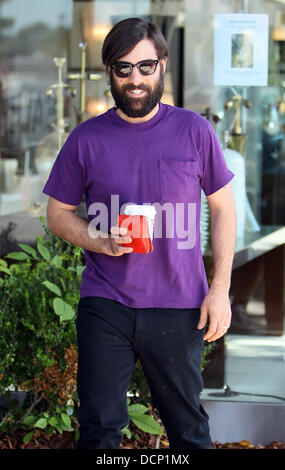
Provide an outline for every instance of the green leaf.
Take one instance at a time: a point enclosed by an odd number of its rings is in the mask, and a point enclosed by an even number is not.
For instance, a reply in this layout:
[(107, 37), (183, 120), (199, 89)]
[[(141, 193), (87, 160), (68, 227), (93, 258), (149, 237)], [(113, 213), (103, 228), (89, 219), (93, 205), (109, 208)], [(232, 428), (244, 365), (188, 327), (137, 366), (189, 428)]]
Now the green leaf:
[(62, 277), (59, 278), (59, 279), (62, 285), (64, 291), (66, 291), (66, 286), (64, 281)]
[(58, 421), (56, 428), (57, 431), (61, 434), (64, 429), (64, 425), (63, 425), (62, 421)]
[(59, 255), (55, 255), (51, 262), (57, 267), (58, 267), (58, 268), (62, 266), (62, 259)]
[(25, 260), (31, 257), (27, 254), (23, 252), (11, 252), (4, 257), (17, 260)]
[(16, 275), (20, 273), (21, 271), (21, 267), (19, 263), (12, 263), (11, 265), (10, 263), (9, 269), (11, 273), (15, 273)]
[(40, 418), (35, 424), (34, 426), (39, 428), (42, 429), (46, 428), (47, 424), (48, 424), (48, 420), (45, 418)]
[(4, 268), (6, 267), (0, 265), (0, 271), (5, 272), (5, 273), (10, 275), (11, 277), (12, 274), (8, 268)]
[(77, 276), (80, 278), (84, 269), (85, 269), (85, 266), (77, 266), (76, 270), (77, 272)]
[(59, 296), (63, 296), (62, 295), (61, 291), (59, 287), (53, 283), (49, 281), (43, 281), (42, 284), (43, 284), (52, 292)]
[(67, 268), (68, 273), (69, 272), (76, 272), (76, 269), (74, 267), (70, 266)]
[(45, 246), (38, 241), (37, 243), (37, 247), (39, 252), (46, 261), (50, 261), (51, 257), (51, 255), (49, 251), (46, 246)]
[(28, 443), (30, 442), (33, 437), (33, 431), (32, 431), (28, 433), (24, 436), (23, 441), (23, 442), (27, 444)]
[(129, 428), (128, 427), (127, 425), (126, 427), (124, 427), (121, 431), (122, 433), (126, 435), (128, 439), (131, 439), (132, 435), (132, 434)]
[(64, 424), (69, 428), (71, 427), (71, 421), (70, 417), (66, 414), (65, 413), (61, 413), (61, 418)]
[(0, 259), (0, 265), (1, 265), (7, 268), (8, 265), (6, 261), (2, 259)]
[(75, 315), (75, 312), (73, 308), (66, 302), (62, 299), (57, 297), (53, 301), (53, 307), (55, 312), (60, 318), (60, 322), (67, 320), (71, 320)]
[(152, 416), (145, 414), (148, 409), (149, 408), (141, 404), (134, 404), (128, 406), (128, 411), (130, 418), (138, 428), (146, 432), (153, 434), (163, 434), (163, 431), (161, 427), (155, 420)]
[(31, 331), (35, 331), (36, 329), (34, 325), (28, 321), (24, 319), (22, 321), (23, 326), (24, 326)]
[(144, 414), (141, 414), (137, 416), (132, 418), (131, 418), (134, 424), (140, 429), (144, 432), (146, 432), (152, 434), (164, 434), (164, 433), (161, 427), (155, 420), (152, 416)]
[(135, 417), (145, 413), (147, 410), (148, 412), (148, 407), (141, 404), (134, 404), (128, 406), (128, 412), (130, 417), (134, 416)]
[(9, 423), (8, 425), (7, 421), (3, 422), (0, 425), (0, 431), (4, 433), (8, 432), (9, 428)]
[(26, 244), (20, 243), (17, 244), (26, 252), (31, 255), (35, 258), (37, 258), (37, 254), (35, 249), (30, 246)]
[(30, 426), (30, 425), (34, 423), (36, 418), (34, 417), (36, 416), (30, 415), (28, 416), (23, 420), (23, 424)]
[(58, 419), (55, 417), (50, 417), (48, 421), (48, 425), (49, 424), (54, 427), (57, 427), (58, 423)]

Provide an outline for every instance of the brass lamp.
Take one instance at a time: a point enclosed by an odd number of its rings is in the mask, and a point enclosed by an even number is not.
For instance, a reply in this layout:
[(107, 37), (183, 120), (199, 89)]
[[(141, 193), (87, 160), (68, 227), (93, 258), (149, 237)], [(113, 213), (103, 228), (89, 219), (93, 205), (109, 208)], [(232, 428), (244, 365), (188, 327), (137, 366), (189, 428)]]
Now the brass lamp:
[(247, 100), (243, 98), (240, 94), (232, 95), (232, 98), (226, 101), (225, 106), (225, 110), (229, 110), (234, 109), (234, 122), (233, 129), (231, 133), (231, 137), (229, 142), (228, 147), (237, 151), (242, 155), (244, 155), (246, 142), (247, 138), (246, 134), (242, 133), (241, 120), (241, 107), (244, 106), (247, 108), (251, 108), (251, 103)]
[(64, 118), (64, 88), (68, 88), (67, 84), (63, 82), (62, 71), (64, 63), (66, 59), (64, 58), (54, 57), (53, 61), (58, 70), (58, 82), (50, 86), (46, 93), (47, 96), (52, 96), (55, 90), (56, 92), (56, 123), (52, 124), (57, 134), (57, 147), (58, 151), (60, 150), (66, 137), (65, 132), (66, 124)]
[(71, 73), (67, 74), (67, 79), (72, 80), (80, 80), (80, 109), (77, 116), (77, 122), (78, 124), (85, 119), (86, 107), (86, 79), (91, 80), (97, 80), (101, 78), (101, 75), (96, 73), (90, 73), (86, 74), (86, 52), (87, 42), (82, 42), (78, 45), (81, 49), (81, 69), (80, 73)]

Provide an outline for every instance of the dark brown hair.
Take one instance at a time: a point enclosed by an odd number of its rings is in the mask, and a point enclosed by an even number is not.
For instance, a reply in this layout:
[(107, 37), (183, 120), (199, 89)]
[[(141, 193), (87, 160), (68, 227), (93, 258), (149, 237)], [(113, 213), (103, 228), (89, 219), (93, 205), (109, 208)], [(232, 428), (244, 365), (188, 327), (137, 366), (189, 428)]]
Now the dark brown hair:
[(159, 59), (169, 55), (169, 51), (164, 37), (160, 29), (154, 24), (141, 18), (127, 18), (116, 23), (106, 36), (102, 48), (102, 53), (101, 53), (103, 64), (107, 67), (113, 64), (122, 57), (127, 54), (135, 47), (137, 43), (143, 39), (147, 39), (151, 40), (156, 50)]

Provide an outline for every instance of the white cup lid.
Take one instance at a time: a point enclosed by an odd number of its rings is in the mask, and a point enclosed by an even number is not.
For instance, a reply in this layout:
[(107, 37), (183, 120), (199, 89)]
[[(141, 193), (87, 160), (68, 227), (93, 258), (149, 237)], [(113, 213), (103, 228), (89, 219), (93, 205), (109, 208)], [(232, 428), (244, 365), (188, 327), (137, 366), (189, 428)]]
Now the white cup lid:
[(152, 218), (155, 216), (156, 212), (156, 210), (154, 206), (150, 205), (143, 205), (129, 204), (131, 205), (127, 205), (124, 210), (124, 214), (129, 215), (144, 215), (148, 217)]

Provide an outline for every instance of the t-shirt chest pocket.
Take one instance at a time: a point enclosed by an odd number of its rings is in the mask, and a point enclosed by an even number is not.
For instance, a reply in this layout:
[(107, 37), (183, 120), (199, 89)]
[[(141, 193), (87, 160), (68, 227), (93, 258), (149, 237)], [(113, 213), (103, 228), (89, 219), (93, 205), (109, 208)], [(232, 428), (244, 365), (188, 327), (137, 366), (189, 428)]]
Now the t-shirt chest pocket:
[(158, 161), (159, 180), (161, 200), (167, 202), (200, 202), (201, 194), (201, 190), (199, 172), (199, 161), (190, 161), (174, 160), (162, 159)]

